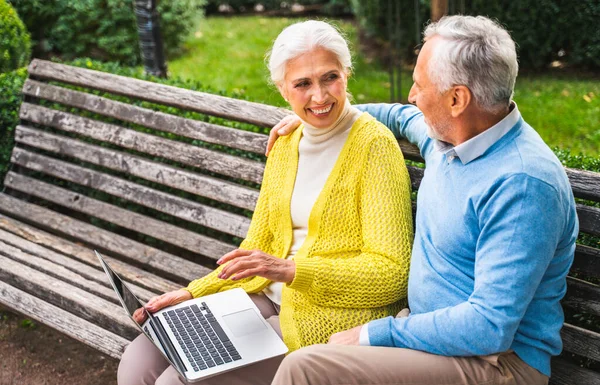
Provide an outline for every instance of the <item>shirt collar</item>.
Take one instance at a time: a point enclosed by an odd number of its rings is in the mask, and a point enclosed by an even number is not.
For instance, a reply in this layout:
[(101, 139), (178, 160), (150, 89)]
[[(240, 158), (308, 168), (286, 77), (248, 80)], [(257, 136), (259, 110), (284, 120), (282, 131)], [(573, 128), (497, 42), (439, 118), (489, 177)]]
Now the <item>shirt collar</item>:
[(449, 143), (437, 140), (435, 142), (435, 148), (446, 155), (450, 162), (454, 157), (458, 157), (464, 165), (465, 165), (479, 157), (508, 132), (520, 120), (521, 115), (515, 102), (511, 102), (511, 110), (509, 114), (499, 122), (490, 128), (457, 146), (453, 146)]

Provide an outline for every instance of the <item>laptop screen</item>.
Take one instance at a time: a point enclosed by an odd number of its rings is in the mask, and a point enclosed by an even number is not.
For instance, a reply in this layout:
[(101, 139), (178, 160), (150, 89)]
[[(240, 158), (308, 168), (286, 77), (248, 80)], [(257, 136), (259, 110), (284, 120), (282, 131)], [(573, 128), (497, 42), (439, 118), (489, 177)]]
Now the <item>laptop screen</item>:
[[(161, 326), (153, 322), (160, 322), (147, 311), (140, 300), (136, 297), (122, 280), (111, 268), (97, 251), (95, 252), (101, 263), (121, 301), (123, 306), (129, 314), (131, 319), (137, 324), (139, 328), (157, 347), (165, 357), (182, 376), (185, 371), (185, 367), (178, 357), (174, 363), (172, 356), (178, 354), (175, 352), (168, 354), (169, 347), (164, 345), (164, 338), (155, 340), (150, 332), (149, 328), (153, 329), (154, 333), (158, 338), (158, 332), (156, 329)], [(144, 314), (139, 321), (133, 316), (137, 309), (142, 309)]]
[[(129, 314), (133, 319), (134, 312), (138, 309), (143, 308), (143, 304), (141, 302), (129, 289), (123, 282), (120, 278), (103, 260), (102, 262), (106, 269), (105, 269), (113, 283), (115, 289), (122, 300), (122, 302)], [(143, 322), (141, 323), (134, 319), (135, 322), (141, 327), (143, 326)]]

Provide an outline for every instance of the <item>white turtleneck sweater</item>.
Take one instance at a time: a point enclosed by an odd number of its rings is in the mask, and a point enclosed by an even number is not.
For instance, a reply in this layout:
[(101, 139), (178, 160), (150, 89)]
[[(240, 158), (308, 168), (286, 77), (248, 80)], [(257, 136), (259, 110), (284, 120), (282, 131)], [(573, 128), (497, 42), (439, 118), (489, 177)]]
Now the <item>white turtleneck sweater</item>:
[[(331, 172), (345, 143), (353, 124), (360, 117), (361, 112), (355, 108), (346, 100), (343, 110), (336, 122), (329, 128), (315, 128), (303, 121), (304, 126), (298, 149), (299, 157), (297, 173), (291, 201), (291, 214), (293, 230), (293, 242), (286, 259), (293, 258), (302, 245), (308, 233), (308, 224), (311, 211)], [(281, 305), (282, 282), (274, 282), (262, 291), (274, 304)]]

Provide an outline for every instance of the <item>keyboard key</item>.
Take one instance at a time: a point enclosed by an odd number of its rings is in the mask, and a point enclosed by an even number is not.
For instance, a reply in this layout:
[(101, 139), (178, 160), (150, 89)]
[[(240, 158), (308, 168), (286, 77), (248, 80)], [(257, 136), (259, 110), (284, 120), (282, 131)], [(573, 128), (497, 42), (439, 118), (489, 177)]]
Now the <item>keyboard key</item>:
[(221, 365), (225, 363), (224, 362), (221, 358), (217, 357), (214, 360), (217, 365)]
[(237, 360), (236, 361), (241, 359), (241, 356), (238, 354), (234, 354), (231, 356), (233, 360)]

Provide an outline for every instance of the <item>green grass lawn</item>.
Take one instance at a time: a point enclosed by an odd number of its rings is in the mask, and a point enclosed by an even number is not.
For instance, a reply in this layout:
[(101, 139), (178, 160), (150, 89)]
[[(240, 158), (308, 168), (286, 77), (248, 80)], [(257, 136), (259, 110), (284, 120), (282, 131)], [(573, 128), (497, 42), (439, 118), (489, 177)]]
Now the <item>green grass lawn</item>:
[[(251, 17), (213, 17), (200, 20), (186, 43), (186, 54), (169, 62), (169, 69), (172, 76), (196, 79), (216, 90), (243, 94), (250, 100), (281, 106), (286, 105), (276, 89), (268, 84), (268, 72), (264, 63), (264, 55), (280, 31), (286, 26), (300, 20), (285, 18)], [(524, 117), (541, 135), (551, 147), (558, 147), (589, 156), (600, 157), (600, 79), (579, 79), (575, 74), (556, 77), (548, 75), (523, 75), (518, 78), (515, 94), (515, 99)], [(357, 51), (358, 41), (356, 27), (348, 21), (333, 21), (348, 35), (354, 55), (354, 74), (349, 83), (349, 89), (357, 102), (389, 102), (390, 86), (387, 71), (377, 61), (369, 61)], [(411, 83), (411, 74), (407, 72), (402, 77), (403, 95), (406, 99)]]

